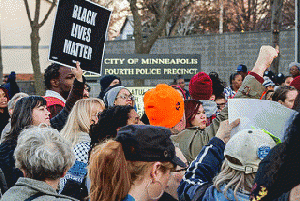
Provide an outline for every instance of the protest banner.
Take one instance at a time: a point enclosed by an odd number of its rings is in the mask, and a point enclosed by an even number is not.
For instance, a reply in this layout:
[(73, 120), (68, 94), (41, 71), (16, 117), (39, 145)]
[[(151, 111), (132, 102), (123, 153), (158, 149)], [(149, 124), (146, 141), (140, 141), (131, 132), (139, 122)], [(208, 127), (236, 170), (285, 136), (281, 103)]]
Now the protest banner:
[(277, 102), (268, 100), (244, 99), (228, 99), (228, 111), (229, 123), (233, 122), (235, 119), (240, 118), (240, 125), (232, 130), (232, 135), (243, 129), (249, 129), (253, 128), (258, 129), (263, 129), (269, 132), (280, 139), (283, 140), (286, 133), (286, 129), (292, 122), (297, 113), (296, 111), (288, 108)]
[(112, 12), (95, 3), (85, 0), (75, 0), (71, 1), (67, 0), (60, 0), (58, 4), (55, 22), (54, 24), (49, 53), (49, 60), (62, 65), (70, 67), (75, 67), (76, 61), (79, 61), (82, 69), (88, 71), (100, 74), (101, 72), (101, 66), (104, 53), (106, 33), (111, 13)]
[(144, 103), (143, 98), (145, 93), (149, 90), (155, 87), (153, 86), (148, 86), (146, 87), (126, 87), (132, 94), (135, 98), (135, 105), (137, 110), (137, 114), (138, 113), (141, 118), (144, 112)]

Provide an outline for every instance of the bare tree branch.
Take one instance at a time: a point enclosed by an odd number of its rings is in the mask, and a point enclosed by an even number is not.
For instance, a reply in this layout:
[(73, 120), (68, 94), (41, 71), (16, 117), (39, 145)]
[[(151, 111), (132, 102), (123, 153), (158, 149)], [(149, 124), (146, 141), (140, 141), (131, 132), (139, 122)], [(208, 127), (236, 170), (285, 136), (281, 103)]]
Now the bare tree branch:
[(157, 25), (156, 26), (153, 33), (147, 38), (147, 42), (150, 44), (154, 44), (159, 35), (165, 27), (166, 23), (169, 19), (171, 12), (172, 14), (172, 9), (177, 2), (178, 4), (178, 0), (169, 0), (167, 3), (166, 7), (165, 5), (165, 12), (164, 14)]
[[(48, 0), (44, 0), (47, 2), (51, 4), (55, 1)], [(56, 0), (55, 2), (55, 6), (57, 6)]]
[(40, 13), (40, 5), (41, 1), (40, 0), (36, 0), (35, 15), (34, 14), (33, 24), (34, 26), (38, 26), (39, 17)]
[(45, 23), (52, 11), (56, 5), (56, 1), (58, 0), (53, 0), (53, 1), (50, 8), (49, 9), (45, 16), (43, 20), (39, 25), (39, 27), (42, 27)]
[(139, 15), (137, 5), (136, 6), (137, 2), (136, 0), (131, 0), (129, 1), (130, 5), (130, 8), (133, 16), (134, 22), (134, 29), (135, 45), (135, 49), (138, 53), (143, 47), (142, 30), (141, 20)]
[(27, 15), (31, 26), (32, 26), (32, 22), (30, 14), (30, 9), (28, 3), (28, 1), (26, 0), (24, 0), (24, 2), (26, 10)]

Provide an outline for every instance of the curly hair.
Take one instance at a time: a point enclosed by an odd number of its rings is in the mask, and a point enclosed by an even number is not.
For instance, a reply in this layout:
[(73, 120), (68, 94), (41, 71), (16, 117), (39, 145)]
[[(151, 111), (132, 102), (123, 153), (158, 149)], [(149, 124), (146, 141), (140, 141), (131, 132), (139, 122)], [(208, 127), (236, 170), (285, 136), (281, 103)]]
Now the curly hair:
[(106, 109), (100, 114), (99, 119), (97, 124), (91, 126), (90, 134), (91, 138), (91, 145), (93, 146), (98, 143), (108, 138), (112, 138), (116, 137), (117, 133), (117, 129), (121, 127), (126, 126), (129, 118), (129, 113), (134, 109), (132, 106), (128, 105), (126, 106), (116, 106), (110, 107)]
[(59, 71), (60, 69), (60, 65), (55, 63), (52, 63), (52, 64), (48, 66), (45, 70), (44, 78), (45, 80), (45, 85), (46, 89), (51, 89), (51, 79), (57, 79), (60, 75)]

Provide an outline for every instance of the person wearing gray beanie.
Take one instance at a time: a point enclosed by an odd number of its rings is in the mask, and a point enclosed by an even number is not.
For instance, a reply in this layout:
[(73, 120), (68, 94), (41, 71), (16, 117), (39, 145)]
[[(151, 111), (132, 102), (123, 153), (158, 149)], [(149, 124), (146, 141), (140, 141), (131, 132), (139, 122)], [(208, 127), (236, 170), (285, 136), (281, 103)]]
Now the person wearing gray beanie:
[(117, 86), (110, 89), (105, 93), (104, 100), (106, 107), (111, 107), (115, 105), (129, 105), (134, 106), (134, 98), (129, 90), (123, 86)]
[(294, 78), (300, 75), (300, 63), (295, 62), (291, 62), (289, 65), (289, 71), (293, 78)]

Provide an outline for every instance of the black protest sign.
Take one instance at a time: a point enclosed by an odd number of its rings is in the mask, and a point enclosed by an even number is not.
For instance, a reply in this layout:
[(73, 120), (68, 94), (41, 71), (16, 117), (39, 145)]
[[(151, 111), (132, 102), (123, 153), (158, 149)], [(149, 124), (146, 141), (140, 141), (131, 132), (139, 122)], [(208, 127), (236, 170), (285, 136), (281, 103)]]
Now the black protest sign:
[(55, 22), (53, 29), (52, 38), (49, 54), (49, 60), (70, 67), (75, 67), (76, 61), (79, 61), (82, 69), (88, 71), (99, 73), (101, 72), (101, 66), (104, 53), (104, 45), (106, 33), (111, 13), (112, 12), (92, 2), (84, 0), (60, 0), (58, 5)]

